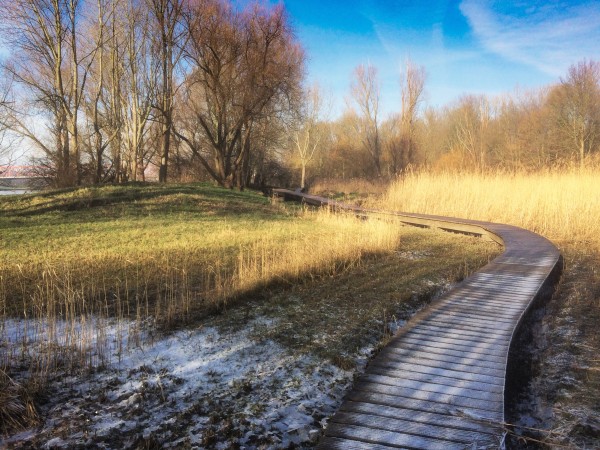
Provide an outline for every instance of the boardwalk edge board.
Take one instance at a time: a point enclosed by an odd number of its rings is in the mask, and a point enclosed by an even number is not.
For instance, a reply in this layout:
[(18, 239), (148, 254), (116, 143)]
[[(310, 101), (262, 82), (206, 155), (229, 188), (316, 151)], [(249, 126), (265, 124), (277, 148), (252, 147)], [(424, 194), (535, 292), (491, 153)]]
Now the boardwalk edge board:
[[(345, 398), (338, 412), (331, 419), (319, 444), (318, 449), (345, 448), (369, 449), (398, 448), (430, 449), (439, 448), (504, 448), (507, 429), (505, 422), (505, 406), (507, 398), (507, 374), (511, 373), (509, 354), (515, 351), (515, 338), (529, 310), (537, 303), (549, 299), (554, 292), (562, 271), (563, 261), (560, 252), (549, 240), (535, 233), (510, 225), (440, 216), (367, 209), (296, 191), (274, 188), (272, 196), (313, 206), (355, 213), (360, 216), (383, 215), (397, 217), (402, 224), (476, 236), (495, 241), (504, 247), (504, 252), (414, 316), (390, 341), (386, 348), (371, 361), (365, 372)], [(389, 416), (391, 410), (396, 420), (375, 420), (380, 410), (382, 415)], [(497, 370), (490, 367), (490, 359), (499, 363)], [(359, 413), (349, 415), (349, 410)]]

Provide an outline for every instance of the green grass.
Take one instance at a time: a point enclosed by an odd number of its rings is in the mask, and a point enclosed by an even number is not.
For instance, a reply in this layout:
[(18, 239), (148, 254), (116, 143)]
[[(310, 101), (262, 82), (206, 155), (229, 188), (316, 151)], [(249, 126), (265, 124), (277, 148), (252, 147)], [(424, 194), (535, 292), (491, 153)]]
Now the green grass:
[(11, 314), (22, 310), (21, 302), (26, 302), (46, 276), (67, 277), (83, 290), (107, 289), (124, 294), (125, 283), (156, 291), (160, 282), (171, 282), (175, 272), (185, 271), (190, 282), (207, 284), (206, 266), (212, 266), (213, 279), (220, 269), (230, 270), (241, 249), (260, 239), (268, 228), (271, 239), (282, 241), (288, 238), (291, 232), (309, 231), (312, 222), (299, 220), (294, 215), (273, 208), (266, 197), (250, 192), (238, 193), (203, 184), (161, 186), (135, 184), (128, 185), (54, 191), (42, 194), (0, 199), (0, 230), (2, 250), (0, 265), (4, 290), (8, 292), (5, 306)]
[[(391, 221), (359, 219), (351, 215), (306, 211), (296, 205), (271, 204), (270, 200), (254, 192), (235, 192), (204, 184), (163, 184), (135, 184), (52, 191), (39, 194), (0, 198), (0, 375), (19, 373), (25, 384), (0, 383), (0, 394), (10, 399), (34, 395), (30, 386), (43, 386), (48, 377), (63, 371), (93, 369), (121, 355), (102, 353), (107, 327), (116, 324), (127, 345), (143, 345), (142, 336), (151, 337), (156, 333), (139, 333), (143, 327), (157, 325), (166, 330), (189, 324), (196, 326), (214, 323), (224, 329), (243, 326), (253, 317), (273, 318), (273, 326), (255, 330), (257, 339), (273, 339), (295, 352), (311, 353), (345, 368), (353, 368), (359, 348), (381, 345), (389, 335), (388, 322), (406, 318), (444, 284), (461, 278), (484, 264), (501, 250), (498, 246), (473, 238), (404, 227)], [(33, 340), (7, 346), (6, 324), (22, 317), (21, 332), (34, 336)], [(34, 420), (30, 400), (26, 400), (22, 421)]]
[(220, 241), (227, 241), (228, 235), (243, 232), (245, 240), (251, 241), (266, 222), (284, 222), (293, 219), (288, 215), (275, 213), (266, 198), (256, 194), (229, 191), (202, 184), (161, 186), (159, 185), (132, 185), (57, 191), (39, 195), (30, 195), (0, 199), (0, 227), (2, 231), (3, 261), (40, 260), (51, 254), (54, 259), (70, 258), (73, 252), (85, 252), (86, 256), (102, 255), (108, 251), (115, 254), (130, 255), (165, 252), (194, 247), (210, 248)]
[[(272, 204), (268, 198), (253, 192), (237, 192), (203, 184), (184, 184), (158, 185), (138, 184), (59, 190), (35, 195), (17, 196), (0, 199), (0, 234), (3, 251), (0, 257), (0, 314), (5, 318), (24, 317), (52, 323), (59, 321), (78, 324), (90, 317), (144, 320), (150, 318), (161, 326), (172, 327), (220, 310), (246, 295), (267, 285), (289, 285), (307, 276), (331, 275), (359, 262), (364, 255), (385, 252), (397, 246), (399, 237), (397, 227), (377, 221), (365, 225), (354, 217), (311, 212)], [(81, 346), (67, 338), (60, 346)]]
[[(0, 305), (5, 316), (21, 316), (47, 318), (96, 314), (142, 318), (152, 316), (159, 321), (171, 322), (193, 312), (212, 312), (232, 299), (266, 285), (278, 284), (289, 285), (306, 277), (333, 275), (359, 261), (363, 256), (387, 253), (398, 246), (400, 226), (380, 221), (362, 222), (351, 217), (309, 213), (272, 204), (268, 198), (253, 192), (237, 192), (203, 184), (179, 184), (163, 185), (135, 183), (134, 184), (50, 191), (40, 194), (0, 198), (0, 236), (2, 248), (0, 259)], [(448, 263), (447, 258), (437, 259), (442, 265), (430, 264), (434, 272)], [(459, 262), (468, 256), (456, 248)]]
[[(0, 232), (2, 248), (0, 259), (0, 305), (3, 316), (76, 321), (83, 316), (94, 315), (141, 319), (151, 317), (159, 323), (170, 325), (182, 320), (192, 320), (220, 309), (232, 301), (268, 286), (281, 285), (288, 286), (308, 277), (335, 275), (359, 263), (366, 256), (391, 254), (402, 238), (399, 225), (376, 220), (363, 222), (350, 216), (303, 212), (297, 208), (271, 204), (270, 200), (257, 193), (231, 191), (205, 184), (177, 184), (163, 185), (134, 183), (134, 184), (60, 190), (33, 195), (16, 196), (0, 199)], [(454, 262), (441, 254), (429, 264), (429, 271), (412, 270), (415, 277), (400, 284), (409, 284), (420, 277), (431, 277), (433, 273)], [(459, 247), (452, 247), (460, 265), (469, 258)], [(469, 248), (478, 263), (488, 250), (480, 254), (473, 246)], [(429, 240), (454, 242), (449, 236), (441, 240), (436, 234), (428, 233)], [(395, 275), (389, 273), (381, 278), (381, 283)], [(418, 245), (425, 245), (426, 238), (421, 238)]]

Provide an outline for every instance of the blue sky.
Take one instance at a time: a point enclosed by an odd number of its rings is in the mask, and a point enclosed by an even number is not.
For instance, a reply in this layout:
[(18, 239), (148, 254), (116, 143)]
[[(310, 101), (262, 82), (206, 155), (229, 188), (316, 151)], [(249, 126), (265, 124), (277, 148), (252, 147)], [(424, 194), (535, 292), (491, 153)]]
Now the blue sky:
[(299, 38), (307, 52), (308, 82), (317, 81), (326, 90), (330, 91), (334, 102), (332, 117), (338, 116), (343, 110), (348, 96), (352, 70), (359, 64), (370, 63), (377, 67), (381, 86), (382, 107), (384, 114), (399, 110), (400, 98), (399, 78), (404, 61), (409, 57), (414, 63), (425, 66), (427, 72), (426, 99), (428, 105), (439, 106), (452, 102), (465, 93), (497, 94), (538, 87), (558, 81), (570, 65), (582, 59), (600, 59), (600, 1), (531, 1), (441, 0), (419, 1), (395, 0), (283, 0)]

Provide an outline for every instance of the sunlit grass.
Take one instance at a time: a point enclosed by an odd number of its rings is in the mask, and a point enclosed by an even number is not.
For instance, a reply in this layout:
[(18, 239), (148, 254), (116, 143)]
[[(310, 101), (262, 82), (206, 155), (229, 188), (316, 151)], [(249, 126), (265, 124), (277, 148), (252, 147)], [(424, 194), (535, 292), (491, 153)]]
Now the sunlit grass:
[(3, 252), (0, 261), (0, 312), (2, 316), (0, 335), (18, 335), (23, 344), (2, 353), (2, 367), (7, 367), (17, 360), (29, 360), (38, 372), (50, 372), (59, 365), (94, 366), (102, 363), (106, 355), (102, 351), (103, 325), (116, 320), (123, 322), (123, 335), (135, 340), (141, 325), (150, 322), (170, 328), (221, 309), (252, 291), (270, 284), (291, 284), (305, 277), (337, 274), (358, 264), (364, 256), (393, 250), (399, 245), (400, 227), (381, 221), (362, 221), (350, 215), (334, 215), (325, 211), (315, 212), (271, 206), (269, 199), (253, 193), (236, 193), (204, 185), (144, 186), (136, 185), (79, 189), (8, 199), (0, 201)]
[(555, 241), (585, 241), (596, 242), (600, 240), (600, 223), (597, 219), (600, 215), (600, 171), (570, 171), (527, 174), (475, 174), (471, 173), (437, 174), (421, 173), (409, 174), (392, 185), (381, 203), (382, 207), (402, 211), (435, 214), (513, 224), (541, 234)]

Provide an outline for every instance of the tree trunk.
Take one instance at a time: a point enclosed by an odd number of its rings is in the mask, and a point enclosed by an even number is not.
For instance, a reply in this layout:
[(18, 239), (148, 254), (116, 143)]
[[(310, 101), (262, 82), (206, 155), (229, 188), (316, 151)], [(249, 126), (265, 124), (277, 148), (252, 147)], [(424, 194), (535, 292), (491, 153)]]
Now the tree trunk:
[(301, 182), (300, 186), (302, 190), (303, 189), (305, 188), (306, 165), (307, 164), (303, 161), (302, 160), (301, 175)]

